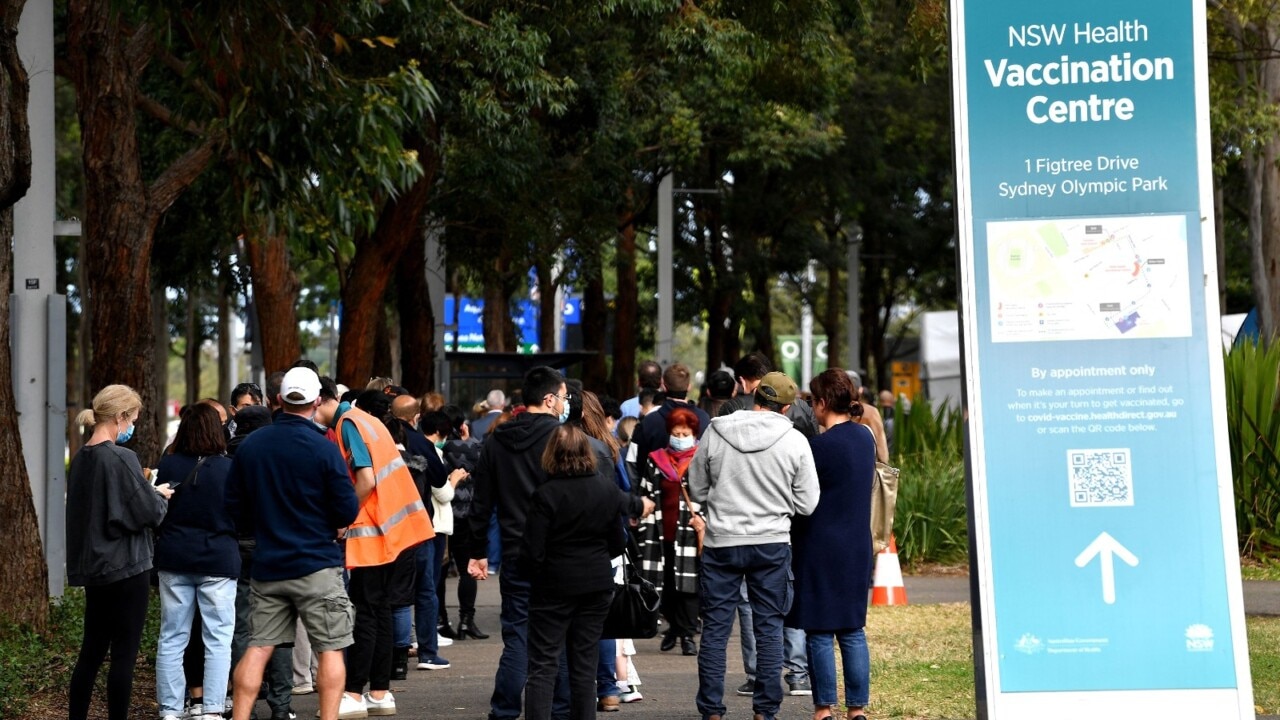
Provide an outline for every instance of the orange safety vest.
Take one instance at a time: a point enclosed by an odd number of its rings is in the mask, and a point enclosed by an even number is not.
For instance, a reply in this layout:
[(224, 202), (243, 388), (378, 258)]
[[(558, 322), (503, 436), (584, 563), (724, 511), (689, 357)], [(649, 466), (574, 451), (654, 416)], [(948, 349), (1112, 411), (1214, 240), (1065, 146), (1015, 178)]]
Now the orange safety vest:
[(384, 424), (368, 413), (352, 407), (341, 416), (337, 429), (338, 445), (349, 463), (351, 455), (344, 443), (341, 422), (352, 422), (370, 452), (375, 479), (375, 487), (362, 504), (356, 519), (346, 532), (346, 568), (375, 566), (390, 563), (403, 551), (433, 537), (435, 533), (425, 506), (407, 466)]

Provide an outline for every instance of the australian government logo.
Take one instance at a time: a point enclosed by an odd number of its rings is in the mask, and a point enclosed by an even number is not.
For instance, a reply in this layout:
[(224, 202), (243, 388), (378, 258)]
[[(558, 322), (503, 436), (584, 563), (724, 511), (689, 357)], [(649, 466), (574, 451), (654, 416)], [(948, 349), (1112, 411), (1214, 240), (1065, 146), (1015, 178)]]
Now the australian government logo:
[(1188, 652), (1211, 652), (1214, 647), (1214, 638), (1213, 631), (1209, 626), (1202, 624), (1192, 624), (1185, 630), (1186, 648)]
[(1034, 655), (1040, 653), (1043, 649), (1043, 645), (1041, 640), (1033, 634), (1027, 633), (1021, 636), (1015, 644), (1015, 649), (1019, 652), (1029, 655)]

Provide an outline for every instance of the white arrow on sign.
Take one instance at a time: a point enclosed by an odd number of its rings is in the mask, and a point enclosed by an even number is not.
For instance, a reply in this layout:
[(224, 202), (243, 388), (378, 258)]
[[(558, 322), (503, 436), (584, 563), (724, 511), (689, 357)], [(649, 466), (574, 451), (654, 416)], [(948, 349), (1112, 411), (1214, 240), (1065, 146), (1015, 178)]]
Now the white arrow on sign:
[(1082, 568), (1089, 564), (1095, 556), (1099, 556), (1102, 575), (1102, 585), (1103, 599), (1106, 604), (1114, 604), (1116, 599), (1115, 592), (1114, 563), (1114, 557), (1118, 557), (1131, 567), (1136, 567), (1140, 560), (1105, 531), (1094, 540), (1075, 558), (1075, 564)]

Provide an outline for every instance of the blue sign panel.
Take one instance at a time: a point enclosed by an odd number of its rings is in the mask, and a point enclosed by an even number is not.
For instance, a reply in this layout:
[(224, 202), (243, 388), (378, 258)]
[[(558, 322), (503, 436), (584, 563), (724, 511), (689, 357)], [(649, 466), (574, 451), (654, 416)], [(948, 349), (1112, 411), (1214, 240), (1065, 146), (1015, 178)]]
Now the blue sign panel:
[[(457, 331), (459, 349), (466, 351), (482, 351), (484, 347), (483, 322), (484, 299), (464, 297), (458, 311), (458, 326)], [(517, 303), (518, 314), (514, 315), (513, 321), (522, 351), (538, 352), (538, 331), (539, 305), (529, 300), (522, 299)], [(563, 312), (563, 326), (581, 324), (580, 312), (581, 299), (574, 297), (565, 298)], [(456, 300), (453, 295), (446, 295), (444, 309), (446, 323), (453, 319)], [(454, 342), (455, 331), (449, 329), (445, 334), (445, 344), (451, 348)], [(564, 344), (564, 328), (561, 328), (561, 344)]]
[(995, 710), (1009, 693), (1231, 689), (1229, 705), (1251, 708), (1222, 407), (1222, 375), (1214, 275), (1211, 190), (1209, 186), (1203, 2), (1088, 0), (1054, 4), (1008, 0), (953, 0), (959, 174), (966, 347), (979, 558), (990, 703)]

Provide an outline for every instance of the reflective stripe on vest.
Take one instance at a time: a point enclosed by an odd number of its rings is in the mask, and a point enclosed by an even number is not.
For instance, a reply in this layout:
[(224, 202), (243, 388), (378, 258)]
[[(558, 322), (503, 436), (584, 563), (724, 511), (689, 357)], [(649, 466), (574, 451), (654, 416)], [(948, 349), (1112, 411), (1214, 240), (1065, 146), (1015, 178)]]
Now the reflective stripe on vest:
[(341, 421), (350, 420), (368, 449), (372, 463), (375, 485), (361, 506), (357, 518), (346, 534), (346, 564), (348, 568), (382, 565), (393, 561), (402, 551), (433, 537), (434, 533), (426, 508), (403, 458), (380, 420), (357, 408), (350, 408), (339, 421), (339, 446), (346, 457), (350, 457), (341, 429)]
[(371, 525), (355, 527), (351, 527), (346, 534), (345, 538), (375, 537), (388, 534), (392, 529), (415, 512), (420, 511), (425, 512), (425, 504), (419, 499), (400, 510), (382, 524), (377, 526)]

